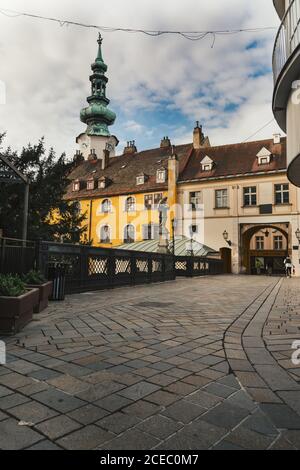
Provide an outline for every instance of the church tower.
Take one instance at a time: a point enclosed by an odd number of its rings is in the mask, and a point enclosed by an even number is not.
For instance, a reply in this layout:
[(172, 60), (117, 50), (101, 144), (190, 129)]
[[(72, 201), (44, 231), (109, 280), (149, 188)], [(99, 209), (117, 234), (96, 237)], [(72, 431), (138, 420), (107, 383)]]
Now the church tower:
[(109, 100), (106, 96), (106, 86), (109, 79), (104, 75), (107, 70), (107, 66), (103, 61), (101, 48), (102, 44), (102, 37), (99, 33), (98, 44), (98, 53), (95, 62), (91, 65), (92, 73), (90, 77), (91, 87), (91, 95), (86, 99), (89, 105), (81, 110), (80, 115), (80, 120), (87, 125), (86, 131), (78, 136), (76, 141), (79, 146), (79, 151), (83, 156), (85, 160), (91, 159), (94, 160), (102, 160), (102, 169), (107, 163), (109, 158), (115, 156), (115, 148), (118, 144), (118, 139), (114, 136), (110, 134), (108, 127), (113, 124), (116, 118), (116, 114), (108, 108)]

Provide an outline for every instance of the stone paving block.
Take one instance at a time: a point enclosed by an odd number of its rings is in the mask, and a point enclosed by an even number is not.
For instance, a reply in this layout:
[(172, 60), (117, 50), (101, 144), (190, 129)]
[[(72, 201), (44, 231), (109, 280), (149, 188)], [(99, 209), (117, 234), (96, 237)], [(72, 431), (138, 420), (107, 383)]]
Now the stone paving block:
[(167, 406), (176, 401), (180, 399), (179, 398), (178, 396), (174, 394), (164, 390), (159, 390), (148, 396), (147, 395), (146, 400), (152, 402), (150, 403), (155, 403), (159, 405), (166, 406)]
[(94, 425), (88, 425), (83, 428), (73, 432), (70, 434), (57, 440), (57, 444), (61, 446), (65, 449), (72, 450), (88, 450), (95, 449), (100, 446), (105, 442), (109, 440), (114, 436), (110, 433)]
[(128, 414), (130, 414), (137, 417), (141, 419), (144, 419), (154, 414), (159, 412), (162, 408), (162, 406), (143, 400), (139, 400), (128, 406), (123, 409), (122, 411)]
[(235, 374), (236, 372), (237, 377), (244, 387), (249, 387), (249, 388), (253, 387), (256, 388), (267, 388), (266, 384), (258, 374), (254, 372), (244, 372), (236, 371)]
[(183, 378), (182, 381), (189, 384), (194, 385), (199, 388), (200, 388), (212, 382), (214, 380), (207, 377), (204, 377), (200, 375), (190, 375), (188, 376)]
[(231, 404), (231, 405), (241, 407), (242, 409), (246, 409), (251, 412), (253, 412), (257, 407), (257, 405), (251, 398), (244, 390), (238, 390), (226, 400), (226, 403)]
[(290, 408), (286, 405), (282, 404), (261, 404), (260, 407), (264, 413), (268, 416), (277, 428), (284, 429), (300, 429), (300, 416), (297, 414)]
[(200, 390), (186, 397), (186, 400), (199, 405), (207, 409), (209, 409), (215, 406), (223, 400), (224, 399), (220, 397), (207, 392), (203, 390)]
[(95, 406), (96, 405), (110, 412), (114, 412), (123, 408), (133, 403), (133, 401), (117, 394), (112, 394), (99, 400), (95, 402)]
[(277, 436), (279, 431), (277, 430), (271, 421), (266, 414), (265, 414), (259, 409), (257, 409), (248, 417), (246, 419), (243, 423), (243, 427), (250, 430), (260, 433), (264, 435), (270, 435)]
[(225, 398), (229, 397), (231, 395), (236, 392), (236, 388), (233, 388), (226, 385), (220, 384), (222, 383), (214, 382), (216, 383), (211, 383), (207, 385), (202, 389), (207, 392), (208, 392), (220, 397)]
[(160, 415), (155, 415), (137, 425), (137, 428), (147, 433), (148, 433), (161, 440), (165, 439), (179, 430), (183, 425), (164, 416)]
[(173, 383), (164, 388), (164, 390), (168, 391), (177, 395), (184, 396), (185, 396), (189, 395), (197, 390), (197, 387), (193, 385), (180, 381), (175, 382), (177, 383)]
[(29, 398), (22, 395), (18, 393), (12, 393), (14, 394), (7, 395), (1, 398), (0, 399), (0, 409), (3, 410), (7, 410), (21, 404), (25, 403), (29, 401)]
[(201, 415), (207, 410), (203, 407), (195, 404), (186, 400), (180, 400), (167, 407), (165, 411), (162, 412), (163, 415), (173, 419), (173, 420), (181, 422), (186, 424), (197, 418)]
[(158, 390), (159, 390), (160, 387), (150, 383), (148, 382), (143, 381), (131, 386), (119, 391), (119, 394), (131, 400), (138, 400), (145, 397)]
[(232, 374), (230, 374), (218, 379), (218, 382), (222, 384), (236, 389), (240, 389), (241, 388), (239, 383), (235, 376)]
[(157, 445), (160, 441), (154, 437), (148, 434), (144, 433), (140, 430), (136, 429), (131, 429), (118, 436), (113, 439), (104, 445), (101, 445), (101, 449), (110, 450), (147, 450), (151, 449)]
[(300, 450), (300, 431), (298, 430), (299, 431), (287, 430), (283, 435), (284, 438), (288, 441), (298, 450)]
[(83, 406), (85, 402), (77, 398), (55, 389), (49, 389), (38, 393), (34, 395), (34, 399), (62, 413), (66, 413)]
[(247, 450), (243, 448), (242, 447), (232, 443), (233, 442), (226, 441), (228, 440), (224, 439), (215, 446), (214, 445), (213, 450), (228, 451), (243, 450)]
[(89, 404), (74, 410), (68, 413), (68, 416), (75, 420), (84, 425), (92, 424), (94, 423), (108, 414), (109, 412), (97, 406), (90, 404)]
[(35, 401), (30, 401), (10, 409), (9, 413), (21, 421), (29, 422), (35, 424), (39, 422), (50, 418), (58, 414), (57, 412)]
[(48, 380), (47, 382), (51, 385), (67, 393), (73, 394), (77, 394), (84, 391), (88, 389), (90, 385), (74, 377), (72, 377), (68, 375), (60, 375), (60, 376), (53, 379)]
[(222, 427), (226, 429), (231, 429), (238, 425), (241, 421), (249, 415), (249, 411), (247, 409), (243, 409), (237, 406), (232, 406), (234, 405), (229, 404), (225, 401), (214, 408), (210, 410), (202, 416), (202, 420), (203, 420), (214, 425)]
[(116, 434), (119, 434), (132, 427), (138, 424), (141, 420), (136, 417), (132, 415), (125, 414), (121, 412), (116, 412), (96, 422), (96, 425), (100, 426), (101, 428), (109, 431)]
[(58, 377), (62, 375), (61, 373), (54, 370), (48, 369), (40, 369), (29, 374), (29, 376), (35, 379), (43, 381), (46, 381), (53, 378)]
[(33, 430), (29, 427), (25, 426), (19, 426), (17, 421), (11, 418), (1, 422), (0, 443), (0, 449), (5, 450), (18, 450), (26, 448), (42, 440), (44, 438), (40, 434)]
[(298, 450), (296, 447), (291, 444), (288, 440), (283, 437), (285, 436), (281, 436), (273, 442), (269, 448), (269, 450), (276, 450), (280, 451), (284, 450), (288, 451), (294, 450), (292, 451)]
[(265, 436), (261, 434), (245, 428), (243, 426), (239, 426), (236, 430), (232, 431), (229, 435), (226, 436), (226, 441), (243, 448), (249, 450), (266, 450), (271, 444), (275, 439), (272, 437)]
[(11, 394), (14, 393), (13, 391), (3, 386), (0, 386), (0, 398)]
[(157, 449), (162, 450), (198, 450), (207, 449), (219, 440), (226, 434), (226, 430), (205, 422), (200, 419), (195, 421), (189, 425), (185, 426), (175, 434), (158, 446)]
[(124, 385), (114, 382), (102, 382), (104, 383), (99, 383), (91, 386), (83, 392), (79, 392), (77, 395), (79, 398), (90, 402), (94, 402), (111, 394), (120, 391), (124, 389)]
[(35, 428), (36, 429), (45, 435), (51, 440), (55, 440), (81, 427), (81, 425), (75, 421), (64, 415), (59, 416), (55, 417), (42, 422), (42, 423), (36, 425)]
[(282, 403), (278, 396), (268, 388), (246, 388), (247, 392), (251, 396), (253, 400), (259, 403)]
[(281, 392), (278, 392), (278, 394), (282, 400), (300, 415), (300, 391), (285, 391)]
[(8, 387), (14, 390), (19, 388), (33, 383), (34, 382), (31, 378), (23, 376), (20, 374), (14, 372), (0, 376), (0, 385), (3, 385)]
[(49, 451), (52, 450), (62, 450), (62, 448), (57, 445), (49, 440), (44, 440), (28, 448), (28, 450)]
[(260, 375), (272, 390), (275, 391), (298, 390), (300, 393), (300, 385), (290, 378), (286, 372), (276, 365), (273, 366), (269, 365), (256, 365), (255, 367)]

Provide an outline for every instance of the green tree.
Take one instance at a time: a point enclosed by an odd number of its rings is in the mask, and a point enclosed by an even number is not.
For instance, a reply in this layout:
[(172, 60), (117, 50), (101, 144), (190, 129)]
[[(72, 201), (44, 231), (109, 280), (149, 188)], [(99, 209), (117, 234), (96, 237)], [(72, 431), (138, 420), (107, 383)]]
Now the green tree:
[[(84, 223), (87, 215), (81, 214), (77, 202), (66, 202), (63, 197), (69, 183), (68, 176), (74, 165), (72, 161), (67, 161), (65, 153), (57, 158), (52, 147), (47, 153), (46, 151), (43, 137), (36, 145), (29, 144), (18, 153), (9, 147), (4, 150), (1, 145), (0, 153), (14, 164), (16, 168), (30, 179), (28, 226), (28, 239), (36, 239), (40, 238), (44, 240), (64, 241), (72, 243), (79, 242), (80, 238), (86, 232), (87, 227)], [(17, 183), (12, 184), (0, 183), (0, 227), (6, 237), (20, 238), (22, 229), (23, 205), (24, 185)], [(0, 144), (2, 143), (4, 136), (3, 133), (0, 137)]]

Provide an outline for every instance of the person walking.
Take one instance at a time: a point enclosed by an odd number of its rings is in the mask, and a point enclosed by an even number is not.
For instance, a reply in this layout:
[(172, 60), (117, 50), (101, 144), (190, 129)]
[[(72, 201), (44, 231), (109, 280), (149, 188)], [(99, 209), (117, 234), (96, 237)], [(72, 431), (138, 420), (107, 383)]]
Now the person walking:
[(293, 265), (290, 257), (288, 256), (287, 256), (284, 261), (285, 269), (286, 273), (286, 277), (291, 278), (292, 276), (292, 271)]

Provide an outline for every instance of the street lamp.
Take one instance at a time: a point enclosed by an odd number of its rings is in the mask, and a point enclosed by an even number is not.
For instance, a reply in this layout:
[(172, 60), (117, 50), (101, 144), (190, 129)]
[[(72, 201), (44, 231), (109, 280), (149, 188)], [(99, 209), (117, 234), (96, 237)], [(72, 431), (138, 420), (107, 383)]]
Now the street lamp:
[(229, 235), (227, 231), (225, 230), (223, 233), (223, 237), (226, 242), (229, 246), (232, 246), (232, 243), (230, 239), (229, 241)]
[(298, 228), (295, 233), (297, 239), (299, 243), (300, 246), (300, 229)]

